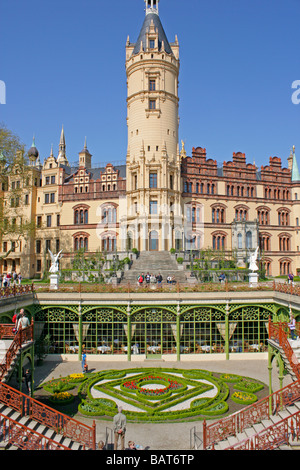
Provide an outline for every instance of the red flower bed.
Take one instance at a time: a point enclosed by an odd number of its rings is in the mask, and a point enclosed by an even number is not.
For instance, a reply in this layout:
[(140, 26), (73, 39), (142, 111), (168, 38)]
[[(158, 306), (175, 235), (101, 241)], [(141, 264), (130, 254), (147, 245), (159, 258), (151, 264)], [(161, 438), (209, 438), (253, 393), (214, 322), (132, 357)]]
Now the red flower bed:
[[(163, 396), (167, 394), (171, 391), (177, 390), (183, 387), (183, 385), (171, 379), (163, 378), (165, 377), (155, 376), (150, 375), (142, 378), (125, 382), (121, 385), (129, 390), (139, 391), (142, 395), (152, 397), (156, 397)], [(166, 382), (166, 387), (159, 389), (147, 389), (139, 386), (138, 384), (141, 383), (148, 382), (154, 383), (158, 381)]]

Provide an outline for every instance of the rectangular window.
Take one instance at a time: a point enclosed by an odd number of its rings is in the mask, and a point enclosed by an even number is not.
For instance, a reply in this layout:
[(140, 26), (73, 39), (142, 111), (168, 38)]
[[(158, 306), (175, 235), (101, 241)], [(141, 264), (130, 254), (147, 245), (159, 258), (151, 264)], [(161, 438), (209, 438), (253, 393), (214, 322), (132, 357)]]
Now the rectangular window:
[(29, 203), (29, 196), (27, 193), (25, 196), (25, 205), (28, 205)]
[(61, 226), (60, 225), (60, 216), (61, 215), (57, 214), (57, 227)]
[(46, 242), (46, 250), (47, 254), (49, 249), (51, 252), (51, 240), (47, 239)]
[(149, 42), (149, 47), (150, 49), (154, 49), (155, 47), (155, 40), (154, 39), (150, 39)]
[(37, 216), (37, 227), (40, 228), (41, 228), (42, 224), (42, 216)]
[(155, 110), (156, 108), (156, 100), (149, 100), (149, 109), (151, 110)]
[(157, 173), (150, 173), (149, 178), (149, 187), (152, 188), (157, 188)]
[(46, 194), (45, 195), (45, 204), (49, 204), (50, 200), (50, 194), (48, 193)]
[(37, 272), (41, 272), (41, 261), (39, 258), (37, 261)]
[(9, 251), (7, 249), (7, 242), (3, 242), (3, 252), (7, 253), (5, 252)]
[(52, 176), (51, 177), (51, 184), (55, 184), (55, 175), (54, 175)]
[(51, 227), (52, 223), (52, 216), (51, 215), (47, 215), (47, 227)]
[(36, 240), (36, 253), (39, 254), (41, 253), (41, 240)]
[(50, 177), (48, 176), (46, 177), (45, 178), (45, 185), (49, 185), (50, 183)]
[(50, 201), (51, 203), (55, 203), (55, 193), (51, 193), (50, 196)]
[(157, 215), (158, 211), (157, 213), (157, 201), (150, 201), (150, 215)]
[(150, 78), (149, 83), (149, 91), (155, 91), (156, 89), (156, 81), (152, 79), (152, 81)]

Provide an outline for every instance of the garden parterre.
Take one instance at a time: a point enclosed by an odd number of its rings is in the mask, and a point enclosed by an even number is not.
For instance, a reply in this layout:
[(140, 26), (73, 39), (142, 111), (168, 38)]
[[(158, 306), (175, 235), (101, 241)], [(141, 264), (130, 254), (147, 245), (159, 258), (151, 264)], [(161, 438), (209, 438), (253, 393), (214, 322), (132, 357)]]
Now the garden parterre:
[[(264, 388), (264, 384), (257, 380), (232, 374), (218, 374), (199, 369), (188, 370), (161, 368), (155, 368), (143, 369), (139, 368), (124, 370), (110, 370), (87, 374), (77, 374), (47, 382), (42, 386), (50, 393), (56, 393), (60, 390), (71, 390), (77, 387), (77, 392), (80, 399), (78, 411), (85, 416), (97, 416), (110, 419), (117, 411), (117, 407), (121, 405), (129, 421), (138, 422), (148, 422), (183, 421), (193, 418), (206, 419), (215, 418), (228, 412), (230, 400), (244, 406), (258, 399), (255, 393)], [(230, 393), (230, 387), (233, 387), (234, 393)]]

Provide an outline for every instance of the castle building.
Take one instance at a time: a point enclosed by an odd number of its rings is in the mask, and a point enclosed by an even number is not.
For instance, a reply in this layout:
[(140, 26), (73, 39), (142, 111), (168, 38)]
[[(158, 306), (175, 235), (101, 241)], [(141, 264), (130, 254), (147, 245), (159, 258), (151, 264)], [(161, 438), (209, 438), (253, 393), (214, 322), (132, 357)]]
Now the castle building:
[[(300, 235), (299, 230), (300, 206), (300, 177), (294, 146), (287, 160), (287, 168), (283, 167), (279, 157), (270, 157), (268, 165), (259, 168), (254, 164), (247, 163), (245, 154), (239, 152), (233, 153), (232, 160), (219, 165), (216, 160), (207, 157), (206, 148), (194, 147), (189, 157), (183, 143), (179, 145), (179, 43), (176, 36), (173, 43), (167, 39), (159, 14), (159, 0), (146, 0), (145, 18), (139, 36), (134, 43), (127, 39), (126, 46), (127, 110), (128, 144), (125, 164), (117, 166), (109, 163), (101, 167), (94, 167), (86, 138), (76, 166), (69, 163), (65, 135), (62, 127), (57, 157), (52, 151), (42, 164), (34, 141), (28, 153), (29, 163), (29, 184), (24, 184), (13, 166), (7, 174), (7, 183), (1, 187), (3, 204), (9, 205), (9, 191), (12, 185), (22, 185), (18, 207), (22, 207), (22, 214), (16, 215), (14, 204), (7, 217), (14, 218), (19, 225), (25, 218), (35, 222), (34, 233), (16, 243), (8, 255), (0, 261), (2, 274), (13, 270), (20, 271), (24, 277), (40, 277), (49, 267), (48, 249), (54, 252), (63, 251), (62, 268), (70, 267), (71, 261), (77, 251), (83, 248), (88, 255), (102, 250), (109, 253), (125, 252), (133, 248), (143, 251), (168, 251), (173, 248), (179, 251), (207, 249), (230, 251), (236, 250), (241, 267), (253, 249), (259, 245), (267, 275), (283, 275), (300, 270)], [(5, 254), (15, 241), (12, 235), (2, 235), (1, 255)], [(1, 155), (0, 168), (6, 163)]]

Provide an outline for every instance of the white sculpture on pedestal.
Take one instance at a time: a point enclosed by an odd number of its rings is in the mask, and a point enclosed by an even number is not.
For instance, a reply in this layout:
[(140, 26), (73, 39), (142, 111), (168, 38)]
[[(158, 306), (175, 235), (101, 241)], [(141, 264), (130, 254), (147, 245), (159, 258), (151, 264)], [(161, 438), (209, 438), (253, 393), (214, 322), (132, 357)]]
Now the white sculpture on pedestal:
[(53, 255), (53, 254), (48, 248), (52, 262), (51, 266), (49, 270), (50, 273), (54, 274), (58, 272), (59, 270), (59, 266), (58, 262), (62, 257), (61, 252), (62, 254), (62, 250), (57, 254)]
[(256, 271), (260, 270), (259, 269), (256, 262), (257, 262), (259, 247), (257, 247), (254, 253), (251, 254), (248, 261), (249, 261), (249, 268), (251, 271), (249, 274), (249, 283), (250, 287), (256, 287), (258, 282), (258, 275)]
[(57, 290), (59, 285), (59, 266), (58, 262), (62, 257), (62, 250), (57, 254), (54, 255), (48, 248), (52, 263), (50, 269), (49, 268), (50, 276), (50, 289), (53, 290)]
[(259, 268), (258, 267), (256, 263), (257, 260), (259, 247), (257, 247), (254, 253), (251, 254), (249, 260), (249, 269), (253, 272), (258, 271)]

